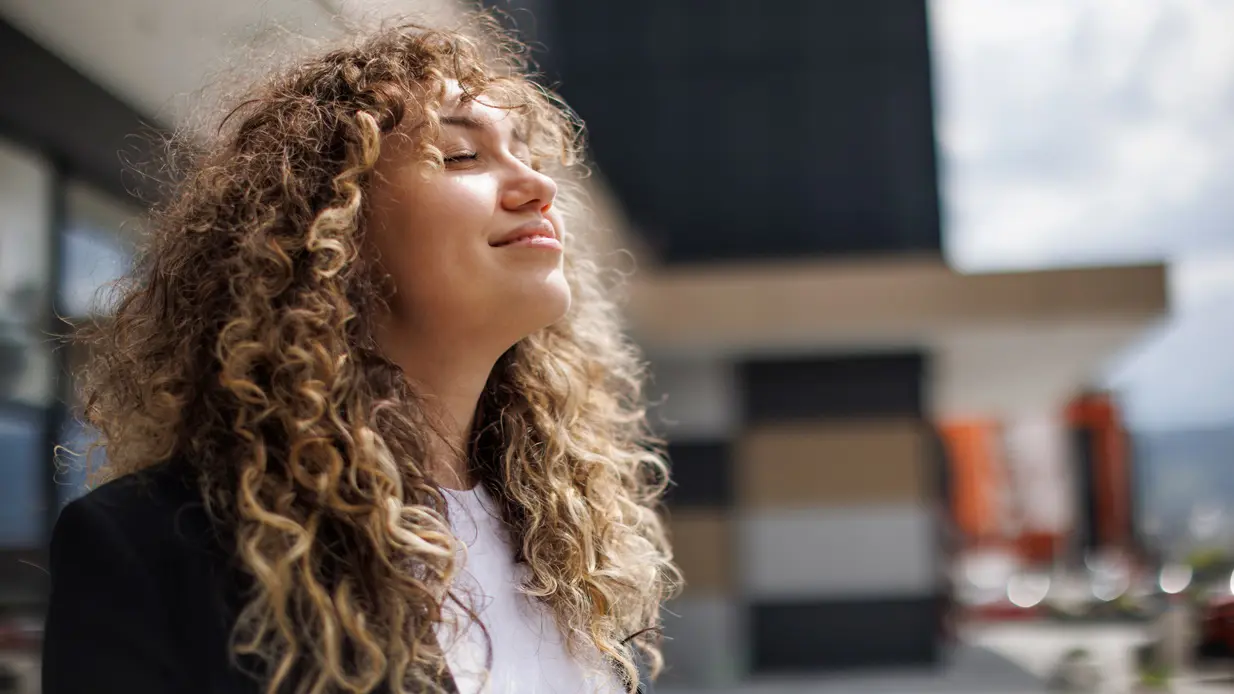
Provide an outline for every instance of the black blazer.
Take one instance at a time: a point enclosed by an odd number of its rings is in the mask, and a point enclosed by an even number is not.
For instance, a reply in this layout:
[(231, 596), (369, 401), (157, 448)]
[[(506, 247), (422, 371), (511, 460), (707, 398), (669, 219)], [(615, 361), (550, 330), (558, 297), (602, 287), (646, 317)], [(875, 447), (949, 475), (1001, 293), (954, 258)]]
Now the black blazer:
[[(257, 694), (262, 690), (257, 682), (231, 665), (227, 646), (229, 633), (240, 608), (246, 577), (232, 564), (232, 556), (210, 522), (190, 474), (182, 466), (167, 464), (103, 485), (67, 506), (61, 513), (50, 544), (51, 595), (46, 624), (43, 659), (43, 694)], [(449, 677), (442, 684), (453, 690)]]

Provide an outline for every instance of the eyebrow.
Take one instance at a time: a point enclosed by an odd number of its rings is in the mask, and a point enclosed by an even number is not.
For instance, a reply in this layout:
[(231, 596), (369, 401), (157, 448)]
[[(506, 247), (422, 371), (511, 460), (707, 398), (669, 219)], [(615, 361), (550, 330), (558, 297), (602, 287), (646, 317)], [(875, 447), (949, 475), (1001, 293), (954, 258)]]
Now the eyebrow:
[[(483, 131), (496, 129), (493, 121), (486, 119), (481, 120), (470, 116), (460, 115), (446, 115), (439, 118), (439, 123), (444, 126), (447, 125), (460, 127), (471, 130)], [(512, 131), (512, 135), (515, 140), (521, 144), (528, 144), (527, 139), (519, 127), (515, 127)]]

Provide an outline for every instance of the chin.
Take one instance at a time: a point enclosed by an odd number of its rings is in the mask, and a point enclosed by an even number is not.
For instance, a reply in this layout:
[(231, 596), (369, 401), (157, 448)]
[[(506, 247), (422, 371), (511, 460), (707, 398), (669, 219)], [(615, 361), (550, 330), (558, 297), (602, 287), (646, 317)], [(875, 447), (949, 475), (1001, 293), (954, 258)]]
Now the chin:
[(505, 298), (502, 303), (502, 312), (519, 323), (521, 333), (525, 336), (547, 327), (563, 319), (567, 314), (572, 304), (572, 292), (562, 272), (555, 272), (534, 282), (519, 283), (518, 287), (505, 294)]
[(554, 273), (544, 285), (540, 305), (544, 311), (544, 319), (542, 327), (546, 327), (563, 319), (568, 313), (573, 301), (572, 292), (568, 283), (562, 273)]

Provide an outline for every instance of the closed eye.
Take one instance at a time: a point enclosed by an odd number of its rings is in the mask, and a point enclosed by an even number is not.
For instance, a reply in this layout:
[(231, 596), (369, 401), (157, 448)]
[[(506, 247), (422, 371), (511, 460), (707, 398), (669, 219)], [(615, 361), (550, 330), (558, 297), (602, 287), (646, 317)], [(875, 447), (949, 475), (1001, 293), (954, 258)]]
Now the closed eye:
[(443, 162), (447, 164), (464, 162), (469, 161), (473, 161), (478, 159), (478, 153), (470, 151), (443, 157)]

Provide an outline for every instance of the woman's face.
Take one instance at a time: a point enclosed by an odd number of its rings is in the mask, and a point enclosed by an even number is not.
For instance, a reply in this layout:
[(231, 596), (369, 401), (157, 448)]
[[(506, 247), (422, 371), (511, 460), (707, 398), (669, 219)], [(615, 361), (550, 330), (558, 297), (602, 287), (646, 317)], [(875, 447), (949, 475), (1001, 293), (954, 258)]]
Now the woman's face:
[(560, 319), (570, 307), (571, 293), (563, 272), (564, 227), (553, 205), (558, 188), (552, 179), (533, 168), (530, 151), (520, 132), (517, 111), (497, 108), (477, 100), (460, 103), (461, 90), (451, 84), (441, 111), (442, 133), (436, 144), (445, 158), (444, 168), (434, 172), (417, 159), (411, 138), (385, 138), (370, 192), (370, 234), (384, 270), (392, 276), (395, 286), (391, 316), (398, 334), (504, 350), (522, 338)]

